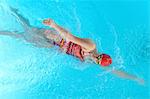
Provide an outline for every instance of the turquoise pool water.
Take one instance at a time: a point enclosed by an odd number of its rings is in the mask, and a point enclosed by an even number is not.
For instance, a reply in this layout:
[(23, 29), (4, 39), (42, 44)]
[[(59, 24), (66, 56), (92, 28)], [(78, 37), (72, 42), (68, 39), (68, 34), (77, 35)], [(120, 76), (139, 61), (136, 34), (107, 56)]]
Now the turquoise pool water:
[(75, 1), (71, 0), (67, 1), (57, 0), (0, 0), (0, 31), (17, 31), (24, 32), (22, 26), (18, 22), (14, 16), (12, 16), (8, 6), (11, 6), (18, 9), (19, 13), (29, 20), (32, 26), (42, 28), (46, 28), (41, 23), (43, 19), (49, 17), (53, 19), (62, 26), (71, 31), (74, 35), (82, 37), (91, 38), (96, 44), (100, 52), (104, 52), (111, 55), (113, 59), (113, 63), (111, 66), (116, 69), (120, 69), (131, 74), (133, 74), (145, 80), (145, 86), (140, 85), (133, 81), (121, 78), (111, 74), (111, 71), (105, 71), (95, 64), (81, 62), (77, 59), (71, 56), (66, 55), (55, 48), (47, 49), (49, 48), (38, 48), (33, 46), (33, 45), (22, 40), (0, 35), (0, 99), (62, 99), (110, 99), (150, 99), (149, 84), (150, 48), (149, 15), (149, 4), (148, 0), (135, 0), (131, 1), (107, 0), (108, 1), (93, 0)]

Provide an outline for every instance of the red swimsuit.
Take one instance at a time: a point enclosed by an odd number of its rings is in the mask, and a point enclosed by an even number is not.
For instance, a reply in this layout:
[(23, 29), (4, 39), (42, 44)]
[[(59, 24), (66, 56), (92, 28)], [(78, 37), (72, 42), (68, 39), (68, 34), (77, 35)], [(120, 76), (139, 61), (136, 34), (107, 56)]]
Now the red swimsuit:
[(64, 49), (66, 53), (70, 55), (76, 56), (78, 58), (82, 61), (84, 61), (84, 52), (81, 47), (81, 46), (70, 41), (68, 42), (63, 39), (58, 43), (54, 42), (54, 45), (56, 45), (63, 49), (63, 51)]

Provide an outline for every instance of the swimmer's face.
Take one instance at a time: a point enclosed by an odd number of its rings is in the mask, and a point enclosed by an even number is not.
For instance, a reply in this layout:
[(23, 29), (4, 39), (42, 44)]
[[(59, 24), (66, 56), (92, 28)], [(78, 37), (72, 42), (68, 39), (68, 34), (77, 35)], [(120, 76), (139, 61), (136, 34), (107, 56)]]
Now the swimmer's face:
[(101, 54), (93, 54), (92, 57), (94, 61), (96, 64), (100, 64), (101, 62), (102, 57)]
[(102, 66), (108, 66), (112, 63), (112, 59), (109, 55), (102, 53), (104, 54), (101, 54), (97, 55), (99, 54), (93, 55), (93, 59), (94, 59), (96, 64), (98, 64)]

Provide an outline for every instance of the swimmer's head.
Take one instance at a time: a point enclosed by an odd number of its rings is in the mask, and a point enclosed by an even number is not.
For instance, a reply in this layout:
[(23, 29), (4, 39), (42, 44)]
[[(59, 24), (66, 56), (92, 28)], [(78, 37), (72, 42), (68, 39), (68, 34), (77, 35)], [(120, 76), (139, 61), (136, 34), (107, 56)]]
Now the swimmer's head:
[(102, 53), (104, 54), (96, 55), (95, 58), (95, 62), (100, 65), (103, 66), (108, 66), (112, 63), (112, 59), (109, 55)]

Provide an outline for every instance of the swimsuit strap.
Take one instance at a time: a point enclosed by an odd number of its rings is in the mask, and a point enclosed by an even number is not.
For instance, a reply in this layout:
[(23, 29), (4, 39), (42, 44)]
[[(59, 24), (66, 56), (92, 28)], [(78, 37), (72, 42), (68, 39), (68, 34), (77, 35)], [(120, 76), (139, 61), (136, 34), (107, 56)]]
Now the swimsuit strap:
[(59, 43), (58, 43), (54, 41), (53, 40), (53, 44), (59, 46), (61, 48), (62, 48), (66, 41), (63, 39), (61, 39)]
[(59, 46), (60, 46), (61, 49), (65, 43), (65, 40), (63, 38), (60, 42)]

